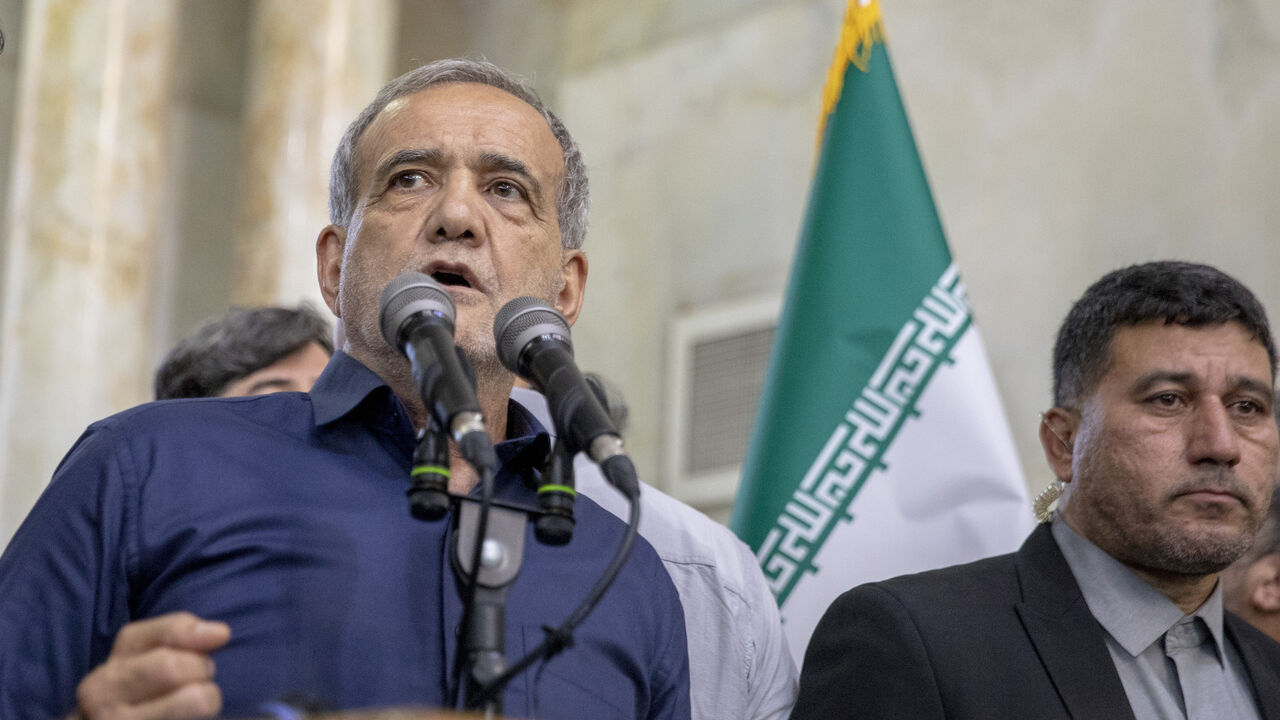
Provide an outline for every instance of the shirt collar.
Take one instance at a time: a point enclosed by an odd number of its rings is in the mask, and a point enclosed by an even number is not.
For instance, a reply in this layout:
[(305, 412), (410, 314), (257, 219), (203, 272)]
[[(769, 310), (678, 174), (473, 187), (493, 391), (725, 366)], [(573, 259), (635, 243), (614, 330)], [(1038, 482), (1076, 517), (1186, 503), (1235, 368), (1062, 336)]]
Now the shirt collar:
[(1222, 584), (1220, 579), (1209, 597), (1192, 615), (1200, 617), (1205, 623), (1208, 628), (1216, 646), (1220, 660), (1225, 657), (1224, 612), (1222, 596)]
[[(339, 349), (332, 357), (310, 392), (316, 426), (324, 426), (346, 416), (372, 398), (394, 403), (398, 412), (406, 414), (402, 404), (382, 378), (362, 363)], [(525, 444), (548, 434), (536, 417), (518, 403), (509, 400), (507, 412), (507, 440), (523, 440)], [(499, 446), (500, 459), (507, 460)]]
[(315, 423), (318, 427), (331, 423), (347, 415), (376, 393), (394, 397), (383, 379), (359, 361), (339, 350), (334, 355), (310, 391)]
[[(1073, 574), (1091, 612), (1108, 633), (1131, 655), (1136, 656), (1163, 636), (1167, 630), (1184, 617), (1182, 611), (1165, 596), (1144, 582), (1124, 565), (1078, 533), (1056, 514), (1050, 529)], [(1201, 617), (1209, 629), (1217, 648), (1219, 659), (1225, 657), (1223, 641), (1223, 612), (1220, 582), (1206, 601), (1191, 615)]]

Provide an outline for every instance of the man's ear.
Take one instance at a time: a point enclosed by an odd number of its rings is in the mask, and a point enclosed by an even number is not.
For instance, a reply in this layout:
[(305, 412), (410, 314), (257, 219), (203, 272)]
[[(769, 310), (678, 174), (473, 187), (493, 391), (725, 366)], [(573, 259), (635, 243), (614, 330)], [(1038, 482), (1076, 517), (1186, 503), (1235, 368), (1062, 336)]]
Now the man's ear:
[(318, 282), (324, 301), (336, 317), (341, 318), (338, 300), (338, 291), (341, 277), (342, 261), (346, 236), (346, 229), (337, 225), (327, 225), (320, 233), (316, 242), (316, 255)]
[(581, 310), (585, 292), (585, 285), (588, 272), (588, 262), (585, 253), (580, 250), (575, 249), (564, 251), (562, 255), (562, 271), (563, 285), (556, 301), (556, 308), (566, 319), (570, 325), (574, 324)]
[(1078, 411), (1055, 407), (1044, 412), (1039, 429), (1039, 438), (1047, 461), (1056, 478), (1063, 482), (1070, 482), (1072, 477), (1074, 442), (1080, 419), (1080, 415)]
[(1272, 615), (1280, 615), (1280, 553), (1271, 553), (1262, 556), (1251, 565), (1247, 572), (1248, 582), (1253, 583), (1248, 598), (1249, 603), (1257, 612)]

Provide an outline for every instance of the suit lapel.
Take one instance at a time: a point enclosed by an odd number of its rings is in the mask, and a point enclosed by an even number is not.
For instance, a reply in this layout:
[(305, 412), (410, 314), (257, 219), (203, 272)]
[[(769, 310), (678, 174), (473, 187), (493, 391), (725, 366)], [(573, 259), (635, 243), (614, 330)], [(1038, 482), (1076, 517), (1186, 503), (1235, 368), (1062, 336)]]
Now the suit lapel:
[[(1224, 618), (1228, 639), (1238, 651), (1254, 688), (1262, 718), (1280, 718), (1280, 679), (1275, 670), (1275, 653), (1268, 657), (1256, 641), (1257, 634), (1252, 627), (1245, 626), (1245, 621), (1228, 612)], [(1269, 646), (1274, 643), (1268, 638), (1264, 640)]]
[(1051, 534), (1048, 524), (1042, 524), (1031, 535), (1014, 557), (1022, 592), (1022, 600), (1015, 608), (1034, 647), (1071, 717), (1079, 719), (1122, 718), (1134, 720), (1130, 704), (1105, 644), (1104, 632), (1091, 613), (1068, 566)]

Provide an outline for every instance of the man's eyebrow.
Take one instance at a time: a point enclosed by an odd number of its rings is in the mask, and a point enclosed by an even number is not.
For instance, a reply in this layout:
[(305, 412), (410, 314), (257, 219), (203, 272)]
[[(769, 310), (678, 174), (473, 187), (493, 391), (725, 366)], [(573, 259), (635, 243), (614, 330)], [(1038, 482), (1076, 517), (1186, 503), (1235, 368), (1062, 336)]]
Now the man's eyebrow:
[(535, 196), (542, 196), (542, 186), (526, 164), (515, 158), (499, 153), (486, 152), (479, 156), (479, 166), (487, 171), (499, 171), (519, 175), (529, 186), (530, 193)]
[(1194, 382), (1194, 374), (1187, 372), (1164, 370), (1156, 370), (1139, 377), (1133, 387), (1136, 392), (1142, 392), (1148, 390), (1157, 385), (1167, 383), (1187, 385)]
[(374, 178), (380, 178), (386, 175), (398, 166), (412, 164), (438, 164), (443, 161), (444, 153), (438, 149), (426, 149), (409, 148), (399, 150), (384, 159), (377, 167), (374, 174)]
[(1274, 398), (1274, 392), (1272, 386), (1251, 376), (1240, 375), (1233, 378), (1235, 388), (1239, 390), (1251, 392), (1267, 396), (1269, 398)]
[[(1158, 385), (1166, 383), (1188, 386), (1196, 384), (1196, 379), (1193, 373), (1174, 371), (1154, 371), (1140, 377), (1133, 387), (1133, 391), (1138, 394), (1146, 392)], [(1269, 395), (1273, 392), (1268, 384), (1249, 375), (1237, 375), (1230, 378), (1232, 388), (1238, 391), (1247, 391)]]

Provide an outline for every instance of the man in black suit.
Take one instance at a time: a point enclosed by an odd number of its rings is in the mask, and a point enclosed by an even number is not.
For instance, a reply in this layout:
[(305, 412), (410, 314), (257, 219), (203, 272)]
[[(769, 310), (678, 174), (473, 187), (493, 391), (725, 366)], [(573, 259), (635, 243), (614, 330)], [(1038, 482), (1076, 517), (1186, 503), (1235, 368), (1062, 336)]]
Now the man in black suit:
[(1207, 266), (1159, 261), (1127, 268), (1103, 276), (1075, 304), (1060, 329), (1054, 353), (1054, 407), (1045, 414), (1039, 436), (1050, 466), (1067, 491), (1052, 520), (1039, 526), (1015, 554), (858, 587), (836, 599), (816, 629), (806, 654), (793, 720), (841, 718), (1191, 718), (1280, 718), (1280, 645), (1223, 609), (1218, 574), (1246, 551), (1266, 513), (1280, 453), (1273, 407), (1276, 354), (1264, 310), (1253, 295), (1233, 278)]

